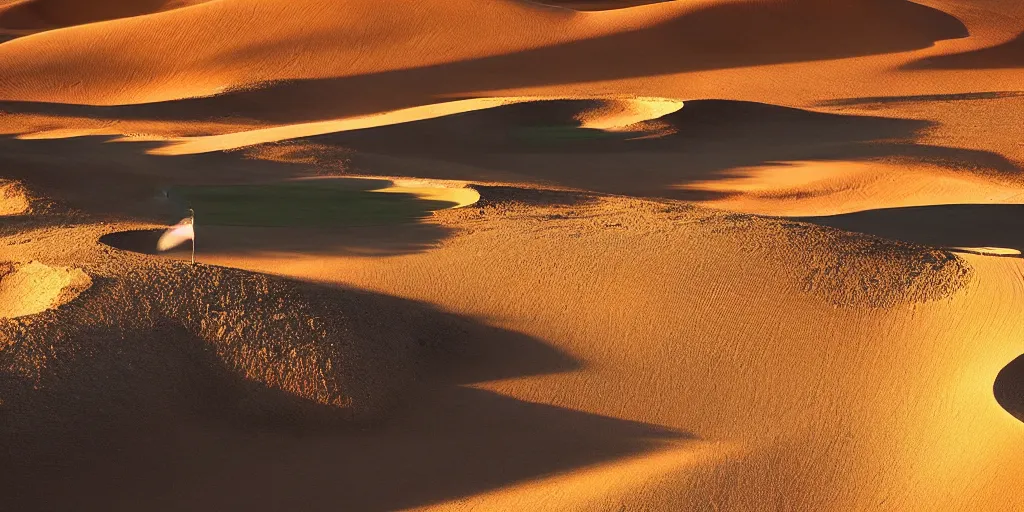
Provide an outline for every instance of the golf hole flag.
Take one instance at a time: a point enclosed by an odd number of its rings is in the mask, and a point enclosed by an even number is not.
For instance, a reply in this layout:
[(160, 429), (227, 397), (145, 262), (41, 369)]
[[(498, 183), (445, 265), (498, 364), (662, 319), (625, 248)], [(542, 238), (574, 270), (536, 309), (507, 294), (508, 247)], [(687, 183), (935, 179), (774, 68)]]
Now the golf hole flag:
[(189, 217), (183, 219), (163, 233), (156, 244), (159, 251), (166, 251), (178, 246), (188, 240), (193, 240), (192, 257), (192, 261), (194, 264), (195, 244), (194, 221), (194, 212)]

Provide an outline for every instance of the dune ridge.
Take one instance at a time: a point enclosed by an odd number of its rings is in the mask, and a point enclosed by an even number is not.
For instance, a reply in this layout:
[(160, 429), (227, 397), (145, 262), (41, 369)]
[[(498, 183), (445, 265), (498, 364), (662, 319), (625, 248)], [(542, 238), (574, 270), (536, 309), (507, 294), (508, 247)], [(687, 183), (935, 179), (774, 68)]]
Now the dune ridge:
[(93, 2), (83, 2), (63, 0), (15, 0), (0, 5), (0, 29), (27, 30), (36, 30), (70, 26), (154, 13), (193, 5), (210, 0), (101, 0)]
[[(1018, 510), (1023, 500), (1024, 406), (1024, 146), (1019, 49), (1024, 3), (1014, 0), (407, 0), (293, 0), (138, 1), (0, 0), (0, 403), (0, 509), (31, 510), (745, 510), (844, 511)], [(197, 244), (159, 253), (155, 243), (165, 229), (193, 212)]]
[[(609, 57), (636, 60), (641, 54), (633, 49), (667, 37), (666, 32), (680, 34), (693, 66), (732, 67), (753, 64), (749, 59), (764, 55), (769, 62), (839, 57), (925, 47), (942, 38), (966, 36), (967, 32), (957, 20), (938, 11), (902, 0), (872, 0), (868, 3), (783, 0), (761, 4), (747, 4), (733, 1), (667, 2), (610, 11), (582, 13), (507, 0), (468, 1), (440, 4), (425, 1), (412, 10), (390, 6), (382, 13), (377, 3), (355, 0), (326, 4), (311, 0), (282, 4), (243, 0), (224, 0), (152, 16), (111, 21), (105, 26), (81, 26), (19, 38), (0, 47), (0, 56), (9, 62), (10, 76), (0, 82), (0, 99), (104, 105), (153, 102), (210, 95), (276, 81), (354, 76), (438, 65), (547, 48), (571, 42), (608, 42)], [(886, 26), (886, 37), (863, 38), (857, 21), (868, 19), (895, 24)], [(536, 72), (547, 72), (575, 59), (537, 57), (531, 64)], [(429, 36), (414, 28), (417, 17), (444, 23), (431, 29), (448, 35), (443, 38)], [(245, 23), (266, 23), (280, 20), (272, 32), (256, 33), (242, 29)], [(359, 45), (339, 44), (329, 33), (359, 35)], [(720, 29), (732, 25), (737, 33), (750, 33), (742, 39), (722, 38)], [(229, 61), (232, 66), (207, 69), (203, 63), (218, 59)], [(115, 51), (122, 47), (147, 48), (146, 52), (128, 55)], [(293, 46), (290, 52), (280, 52), (274, 40), (289, 40)], [(59, 76), (78, 76), (74, 83), (49, 83)], [(451, 25), (458, 18), (474, 18), (473, 25)], [(616, 42), (616, 36), (630, 38), (639, 33), (637, 41)], [(829, 23), (805, 23), (816, 18), (828, 19)], [(504, 28), (515, 25), (530, 28), (525, 31)], [(74, 73), (83, 69), (103, 70), (95, 73)], [(68, 55), (68, 48), (89, 49)], [(754, 41), (774, 41), (770, 48)], [(317, 47), (317, 53), (294, 50)]]

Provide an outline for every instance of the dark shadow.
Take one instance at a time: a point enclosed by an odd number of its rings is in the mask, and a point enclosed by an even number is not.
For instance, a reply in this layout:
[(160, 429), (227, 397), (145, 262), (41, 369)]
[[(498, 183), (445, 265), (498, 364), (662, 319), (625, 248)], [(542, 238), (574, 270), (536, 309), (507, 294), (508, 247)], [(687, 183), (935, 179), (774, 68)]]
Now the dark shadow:
[[(153, 294), (175, 295), (174, 301), (188, 301), (182, 286), (193, 286), (179, 274), (176, 282), (152, 278), (138, 282), (106, 277), (62, 311), (38, 314), (17, 344), (4, 350), (0, 369), (0, 465), (6, 470), (0, 484), (5, 506), (15, 510), (394, 510), (454, 499), (563, 471), (641, 453), (691, 436), (671, 429), (528, 402), (462, 386), (480, 381), (575, 370), (581, 363), (538, 340), (439, 311), (428, 305), (364, 291), (296, 284), (317, 292), (342, 315), (351, 315), (353, 331), (361, 333), (385, 323), (414, 337), (423, 354), (423, 367), (416, 382), (401, 391), (404, 399), (388, 416), (370, 424), (353, 424), (343, 412), (264, 386), (229, 369), (220, 361), (221, 340), (194, 335), (191, 317), (167, 317), (152, 324), (135, 320), (159, 301)], [(218, 281), (210, 293), (233, 294), (228, 274), (248, 279), (241, 272), (224, 270), (225, 274), (198, 275), (201, 282)], [(18, 327), (0, 322), (0, 340)], [(39, 360), (34, 374), (16, 371)], [(282, 297), (271, 291), (264, 304)], [(357, 352), (350, 364), (363, 363)]]
[[(485, 391), (454, 387), (434, 396), (394, 424), (375, 431), (319, 433), (307, 435), (234, 428), (191, 420), (132, 432), (108, 431), (90, 453), (64, 454), (56, 469), (20, 465), (5, 465), (19, 473), (1, 484), (0, 488), (22, 483), (27, 470), (32, 471), (31, 487), (5, 489), (5, 504), (24, 511), (60, 509), (89, 510), (239, 510), (276, 511), (286, 509), (313, 511), (360, 510), (397, 510), (460, 498), (534, 478), (649, 451), (666, 442), (684, 440), (689, 436), (651, 425), (620, 420), (544, 405), (524, 402)], [(72, 464), (65, 463), (68, 454), (79, 460)]]
[[(373, 113), (426, 104), (476, 91), (575, 83), (739, 67), (820, 60), (897, 52), (929, 47), (937, 41), (968, 36), (967, 28), (954, 17), (934, 9), (904, 0), (860, 0), (852, 3), (827, 0), (797, 0), (786, 2), (750, 2), (713, 5), (645, 29), (516, 53), (425, 67), (340, 78), (270, 82), (213, 97), (177, 100), (147, 104), (105, 107), (27, 102), (0, 102), (0, 110), (12, 113), (43, 113), (59, 116), (78, 116), (101, 119), (143, 119), (188, 120), (236, 117), (274, 123), (293, 123)], [(279, 41), (281, 52), (290, 52), (293, 41)]]
[(340, 228), (364, 226), (384, 226), (415, 222), (431, 216), (434, 212), (458, 206), (458, 201), (424, 199), (411, 192), (378, 192), (394, 184), (388, 180), (353, 178), (330, 178), (261, 183), (206, 186), (187, 186), (173, 187), (167, 191), (169, 201), (202, 213), (204, 223), (214, 226), (316, 228)]
[(997, 402), (1006, 410), (1020, 420), (1024, 422), (1024, 355), (1021, 355), (1001, 370), (995, 381), (993, 391)]
[(495, 204), (512, 202), (525, 205), (546, 207), (555, 206), (582, 206), (596, 202), (599, 198), (596, 194), (580, 191), (558, 190), (536, 188), (501, 186), (475, 185), (474, 187), (480, 194), (480, 201), (473, 206), (483, 206)]
[(907, 65), (906, 69), (1003, 69), (1024, 67), (1024, 32), (1015, 38), (1005, 43), (991, 47), (957, 54), (928, 57)]
[(0, 44), (17, 38), (23, 35), (27, 35), (19, 32), (7, 31), (0, 29)]
[[(299, 253), (306, 255), (340, 255), (385, 256), (421, 252), (434, 247), (441, 241), (454, 234), (454, 229), (442, 225), (422, 223), (406, 223), (381, 226), (361, 226), (330, 228), (246, 227), (196, 225), (196, 237), (201, 245), (200, 255), (223, 254), (276, 254)], [(191, 249), (188, 244), (164, 253), (156, 252), (156, 243), (164, 229), (153, 229), (111, 233), (101, 238), (100, 242), (118, 249), (151, 255), (162, 255), (184, 261), (190, 258)]]
[[(394, 184), (391, 180), (355, 178), (330, 178), (309, 180), (224, 186), (180, 187), (169, 189), (169, 200), (181, 208), (169, 222), (185, 216), (190, 207), (198, 214), (194, 228), (197, 239), (202, 240), (203, 254), (276, 253), (386, 255), (418, 252), (434, 246), (453, 232), (453, 228), (420, 222), (435, 211), (458, 206), (454, 202), (422, 199), (410, 193), (376, 192)], [(103, 236), (99, 241), (115, 248), (152, 255), (159, 254), (156, 248), (162, 229), (113, 233)], [(167, 255), (190, 259), (191, 246)]]
[(894, 104), (928, 102), (946, 102), (987, 100), (1009, 98), (1015, 98), (1024, 96), (1024, 91), (994, 91), (992, 92), (943, 94), (898, 96), (864, 97), (856, 98), (849, 98), (825, 101), (820, 103), (821, 106), (850, 106), (880, 104)]
[[(593, 105), (592, 101), (535, 101), (434, 119), (358, 131), (334, 133), (308, 139), (319, 144), (354, 148), (353, 164), (369, 173), (444, 178), (456, 178), (435, 161), (451, 162), (488, 171), (513, 174), (518, 180), (612, 193), (691, 200), (710, 199), (715, 194), (685, 189), (689, 183), (726, 177), (734, 169), (791, 161), (895, 159), (929, 162), (965, 172), (979, 170), (1014, 173), (1018, 167), (1000, 155), (990, 152), (916, 144), (912, 141), (931, 124), (925, 121), (823, 113), (757, 103), (717, 100), (688, 101), (682, 109), (649, 123), (658, 131), (656, 137), (638, 138), (638, 133), (610, 133), (580, 128), (573, 116)], [(378, 154), (411, 159), (399, 167), (373, 156)]]
[(535, 3), (567, 8), (582, 11), (599, 11), (620, 9), (630, 7), (673, 1), (675, 0), (534, 0)]
[[(371, 192), (393, 184), (388, 180), (346, 178), (342, 180), (325, 179), (302, 182), (325, 185), (311, 188), (337, 192), (332, 196), (321, 194), (308, 197), (275, 196), (267, 185), (298, 177), (309, 177), (319, 172), (309, 165), (252, 159), (240, 152), (223, 152), (175, 157), (153, 156), (142, 153), (152, 144), (106, 143), (105, 136), (52, 140), (17, 140), (0, 137), (0, 164), (3, 176), (21, 181), (38, 195), (59, 205), (61, 210), (87, 212), (92, 219), (130, 219), (161, 224), (173, 224), (186, 215), (186, 202), (194, 206), (199, 216), (198, 231), (204, 252), (296, 252), (327, 254), (392, 255), (427, 250), (454, 233), (452, 228), (423, 221), (434, 211), (454, 206), (451, 202), (420, 199), (410, 194)], [(66, 221), (36, 214), (0, 219), (0, 229), (38, 227)], [(237, 192), (232, 203), (224, 207), (209, 197), (190, 197), (189, 191), (201, 194), (227, 185)], [(126, 250), (150, 253), (150, 237), (119, 240)], [(218, 210), (223, 224), (246, 224), (250, 226), (214, 226)], [(249, 198), (245, 187), (260, 189)]]
[[(579, 127), (578, 114), (601, 105), (600, 100), (559, 100), (530, 102), (378, 128), (329, 134), (293, 141), (331, 153), (338, 148), (355, 151), (350, 158), (352, 168), (362, 174), (469, 180), (517, 181), (610, 193), (692, 200), (712, 199), (721, 194), (685, 188), (689, 183), (726, 177), (733, 169), (789, 161), (899, 159), (940, 165), (959, 172), (1018, 172), (1016, 164), (993, 152), (917, 144), (913, 141), (932, 124), (926, 121), (824, 113), (750, 102), (715, 100), (690, 101), (677, 112), (645, 124), (657, 135), (640, 139), (645, 133), (611, 133)], [(0, 149), (11, 149), (3, 156), (27, 183), (41, 182), (37, 188), (49, 195), (94, 212), (119, 211), (159, 222), (168, 221), (167, 215), (154, 217), (152, 196), (165, 185), (273, 181), (310, 173), (309, 165), (249, 159), (243, 152), (224, 152), (176, 157), (154, 157), (141, 152), (152, 145), (142, 142), (136, 151), (126, 151), (123, 144), (98, 144), (95, 136), (56, 141), (0, 140)], [(61, 165), (61, 154), (76, 156)], [(80, 190), (95, 189), (95, 194), (83, 195)], [(97, 176), (108, 176), (97, 186)], [(413, 236), (431, 238), (425, 232)]]
[(1024, 205), (1008, 204), (953, 204), (879, 209), (839, 215), (798, 218), (802, 221), (909, 242), (939, 247), (992, 247), (1018, 250), (1024, 252)]

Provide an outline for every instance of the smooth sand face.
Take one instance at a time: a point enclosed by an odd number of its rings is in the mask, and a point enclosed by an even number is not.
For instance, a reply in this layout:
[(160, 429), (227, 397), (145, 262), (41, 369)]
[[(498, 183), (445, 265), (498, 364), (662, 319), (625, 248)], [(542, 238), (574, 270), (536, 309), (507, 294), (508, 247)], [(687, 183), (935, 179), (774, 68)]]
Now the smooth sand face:
[[(21, 262), (0, 273), (0, 466), (15, 469), (0, 482), (1, 503), (15, 509), (282, 510), (1017, 510), (1024, 499), (1021, 489), (1024, 271), (1024, 160), (1020, 46), (1024, 4), (1013, 0), (525, 1), (228, 0), (181, 2), (0, 1), (1, 178), (0, 229), (0, 261)], [(158, 230), (181, 217), (182, 197), (196, 208), (198, 266), (187, 265), (191, 248), (156, 255)], [(312, 180), (335, 182), (345, 193), (283, 187)]]

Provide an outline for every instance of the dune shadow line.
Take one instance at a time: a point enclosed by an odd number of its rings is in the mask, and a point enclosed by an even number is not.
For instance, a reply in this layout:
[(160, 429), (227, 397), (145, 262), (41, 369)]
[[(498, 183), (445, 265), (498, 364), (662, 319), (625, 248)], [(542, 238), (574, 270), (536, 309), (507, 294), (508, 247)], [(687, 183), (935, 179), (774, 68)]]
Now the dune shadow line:
[(1024, 355), (1021, 355), (1001, 370), (994, 383), (993, 390), (997, 402), (1012, 415), (1024, 422)]
[[(338, 78), (276, 81), (208, 98), (185, 99), (137, 105), (102, 107), (14, 101), (0, 102), (0, 109), (9, 112), (29, 112), (95, 118), (189, 120), (234, 116), (274, 123), (294, 123), (387, 111), (436, 102), (439, 97), (452, 97), (477, 91), (587, 82), (687, 72), (851, 57), (927, 48), (939, 40), (966, 37), (969, 32), (959, 20), (941, 11), (905, 0), (860, 0), (852, 10), (836, 2), (750, 2), (710, 5), (649, 28), (510, 54), (416, 68)], [(279, 42), (281, 52), (290, 52), (291, 40)], [(223, 57), (229, 59), (250, 57), (239, 53)], [(358, 101), (336, 101), (340, 98), (358, 98)], [(856, 23), (861, 17), (872, 23)]]
[(1010, 204), (950, 204), (912, 207), (887, 208), (830, 216), (808, 217), (797, 218), (802, 221), (914, 243), (946, 248), (965, 247), (969, 248), (988, 247), (1013, 249), (1024, 253), (1024, 205)]

